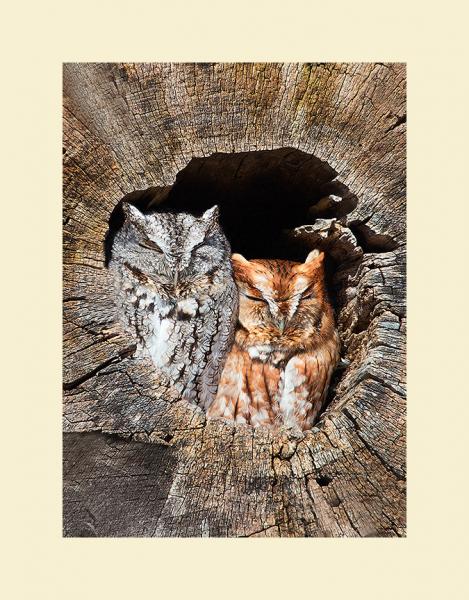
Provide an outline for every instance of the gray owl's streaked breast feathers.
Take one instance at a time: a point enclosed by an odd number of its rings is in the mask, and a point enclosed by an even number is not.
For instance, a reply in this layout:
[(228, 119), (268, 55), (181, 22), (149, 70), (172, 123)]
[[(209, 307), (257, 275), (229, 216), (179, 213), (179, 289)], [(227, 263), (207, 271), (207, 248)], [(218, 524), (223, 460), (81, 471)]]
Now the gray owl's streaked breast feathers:
[(151, 357), (157, 369), (162, 371), (185, 398), (207, 408), (215, 398), (219, 377), (228, 351), (232, 343), (238, 307), (238, 293), (232, 274), (229, 243), (219, 225), (217, 207), (208, 210), (200, 218), (184, 213), (162, 213), (144, 214), (132, 205), (124, 204), (125, 223), (114, 239), (110, 267), (115, 273), (119, 312), (124, 324), (136, 338), (138, 355)]

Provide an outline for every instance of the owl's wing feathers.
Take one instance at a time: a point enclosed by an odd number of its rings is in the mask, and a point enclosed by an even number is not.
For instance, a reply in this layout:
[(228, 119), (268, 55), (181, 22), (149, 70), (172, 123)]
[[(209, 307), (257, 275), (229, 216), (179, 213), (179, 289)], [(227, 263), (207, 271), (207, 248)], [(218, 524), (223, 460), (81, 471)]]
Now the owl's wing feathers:
[(234, 333), (238, 310), (238, 293), (234, 282), (230, 282), (225, 288), (222, 294), (215, 298), (213, 308), (204, 314), (205, 319), (201, 331), (201, 335), (204, 339), (200, 341), (193, 360), (203, 369), (197, 383), (197, 403), (207, 410), (215, 398), (220, 377), (227, 355), (233, 343)]
[(286, 424), (295, 427), (299, 427), (303, 430), (309, 429), (313, 424), (326, 399), (328, 387), (334, 366), (332, 358), (327, 348), (314, 353), (301, 353), (290, 359), (285, 369), (284, 382), (280, 403)]
[(280, 377), (279, 370), (276, 366), (256, 360), (252, 360), (246, 352), (245, 366), (245, 378), (247, 385), (247, 391), (250, 399), (249, 408), (249, 422), (254, 426), (256, 426), (274, 423), (275, 418), (279, 411), (277, 397), (279, 378)]

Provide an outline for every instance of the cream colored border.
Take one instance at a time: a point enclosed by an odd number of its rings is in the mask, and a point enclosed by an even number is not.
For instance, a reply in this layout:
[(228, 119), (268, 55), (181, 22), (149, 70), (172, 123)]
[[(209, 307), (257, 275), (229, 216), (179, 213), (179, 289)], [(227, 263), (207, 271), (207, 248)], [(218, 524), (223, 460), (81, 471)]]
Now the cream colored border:
[[(223, 6), (222, 2), (117, 2), (84, 0), (74, 3), (48, 1), (10, 5), (2, 39), (2, 176), (2, 350), (7, 388), (2, 395), (2, 457), (3, 543), (7, 552), (2, 585), (6, 599), (171, 598), (293, 598), (298, 596), (337, 598), (462, 598), (467, 592), (463, 546), (467, 509), (462, 500), (467, 488), (466, 440), (467, 408), (454, 364), (464, 352), (465, 337), (456, 310), (466, 303), (467, 252), (463, 253), (461, 238), (466, 230), (461, 201), (466, 196), (467, 139), (462, 134), (467, 106), (467, 64), (462, 53), (467, 39), (461, 3), (446, 1), (439, 11), (424, 2), (285, 2), (242, 0)], [(407, 539), (327, 540), (235, 540), (61, 539), (61, 439), (60, 435), (61, 323), (60, 295), (61, 289), (61, 79), (62, 61), (168, 61), (172, 60), (391, 61), (408, 62), (409, 162), (408, 195), (409, 239), (409, 531)], [(465, 269), (455, 263), (464, 256)]]

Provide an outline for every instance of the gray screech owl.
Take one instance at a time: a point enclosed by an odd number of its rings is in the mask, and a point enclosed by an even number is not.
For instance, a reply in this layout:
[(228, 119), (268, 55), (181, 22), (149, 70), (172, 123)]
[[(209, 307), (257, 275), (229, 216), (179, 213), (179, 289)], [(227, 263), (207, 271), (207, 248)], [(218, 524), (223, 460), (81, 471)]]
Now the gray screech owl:
[(132, 205), (124, 203), (125, 223), (115, 236), (110, 265), (116, 276), (118, 306), (123, 325), (137, 337), (137, 356), (150, 356), (156, 367), (164, 373), (184, 398), (207, 409), (215, 397), (219, 378), (228, 352), (232, 344), (238, 309), (238, 293), (233, 279), (230, 258), (231, 251), (229, 243), (219, 225), (217, 205), (206, 211), (200, 218), (184, 213), (162, 213), (144, 214)]

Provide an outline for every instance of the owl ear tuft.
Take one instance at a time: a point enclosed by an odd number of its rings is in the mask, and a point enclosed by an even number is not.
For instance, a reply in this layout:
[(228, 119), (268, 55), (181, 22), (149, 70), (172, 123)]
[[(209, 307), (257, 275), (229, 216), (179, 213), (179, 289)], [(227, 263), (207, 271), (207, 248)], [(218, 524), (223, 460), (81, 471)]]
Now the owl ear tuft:
[(144, 224), (145, 220), (145, 215), (137, 208), (133, 205), (125, 201), (122, 206), (124, 214), (127, 220), (135, 224), (140, 225)]
[(238, 283), (242, 281), (246, 282), (250, 280), (251, 276), (252, 266), (250, 262), (240, 254), (234, 253), (231, 257), (231, 261), (234, 275), (235, 279)]
[(249, 262), (245, 257), (238, 253), (234, 253), (231, 257), (233, 264), (237, 263), (241, 265), (245, 265), (250, 263)]
[(304, 264), (308, 264), (314, 263), (318, 266), (323, 262), (324, 258), (324, 252), (323, 252), (318, 249), (313, 249), (308, 255), (306, 259)]
[(201, 220), (206, 223), (207, 229), (208, 232), (219, 226), (219, 209), (218, 205), (214, 205), (213, 207), (205, 211), (202, 216)]
[(295, 266), (294, 269), (297, 273), (308, 276), (309, 277), (323, 271), (324, 252), (317, 249), (310, 252), (306, 258), (305, 262)]

